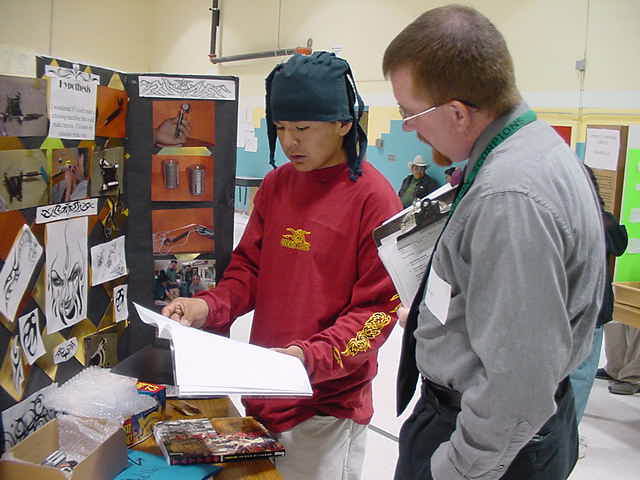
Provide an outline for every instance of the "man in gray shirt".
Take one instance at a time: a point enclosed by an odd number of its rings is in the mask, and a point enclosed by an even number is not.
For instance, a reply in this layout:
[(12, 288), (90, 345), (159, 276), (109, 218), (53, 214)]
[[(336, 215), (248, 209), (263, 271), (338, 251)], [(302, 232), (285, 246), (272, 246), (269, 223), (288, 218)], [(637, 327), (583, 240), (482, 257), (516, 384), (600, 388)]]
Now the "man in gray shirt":
[(596, 196), (580, 162), (559, 136), (524, 104), (516, 87), (512, 60), (502, 35), (486, 17), (469, 7), (451, 6), (429, 10), (402, 31), (386, 49), (382, 70), (390, 78), (405, 126), (454, 162), (468, 160), (465, 175), (421, 286), (408, 314), (398, 377), (398, 412), (403, 411), (414, 392), (418, 374), (422, 376), (421, 396), (411, 417), (402, 426), (396, 478), (425, 480), (566, 479), (577, 461), (577, 431), (572, 392), (567, 376), (589, 353), (594, 324), (599, 311), (605, 278), (604, 241)]

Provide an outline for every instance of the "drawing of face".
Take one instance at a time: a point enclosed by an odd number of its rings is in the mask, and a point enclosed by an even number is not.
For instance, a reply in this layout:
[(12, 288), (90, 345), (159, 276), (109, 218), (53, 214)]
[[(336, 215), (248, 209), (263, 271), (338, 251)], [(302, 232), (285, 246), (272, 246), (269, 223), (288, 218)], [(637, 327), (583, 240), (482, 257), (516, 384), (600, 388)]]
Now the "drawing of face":
[(50, 291), (52, 300), (52, 309), (54, 314), (64, 325), (68, 325), (78, 318), (83, 309), (82, 291), (84, 283), (84, 260), (81, 256), (81, 248), (71, 248), (70, 241), (65, 230), (65, 252), (60, 254), (53, 259), (49, 275), (48, 287)]

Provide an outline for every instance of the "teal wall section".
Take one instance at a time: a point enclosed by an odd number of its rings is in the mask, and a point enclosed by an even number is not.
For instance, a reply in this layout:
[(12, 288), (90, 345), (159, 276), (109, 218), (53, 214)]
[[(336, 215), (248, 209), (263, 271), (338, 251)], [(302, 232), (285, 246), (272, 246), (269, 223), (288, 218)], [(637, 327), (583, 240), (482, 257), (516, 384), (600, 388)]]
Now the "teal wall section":
[[(402, 129), (402, 122), (398, 120), (392, 120), (390, 127), (390, 132), (382, 135), (383, 147), (369, 146), (367, 150), (367, 158), (390, 182), (396, 191), (400, 188), (401, 182), (410, 172), (407, 164), (418, 154), (422, 155), (430, 166), (426, 172), (440, 184), (444, 184), (444, 170), (448, 167), (440, 167), (432, 164), (431, 147), (419, 141), (414, 132), (407, 132)], [(266, 124), (265, 119), (261, 119), (260, 127), (254, 131), (258, 141), (258, 152), (248, 152), (243, 148), (237, 148), (237, 167), (236, 176), (263, 177), (272, 169), (268, 162), (268, 144)], [(276, 165), (280, 165), (286, 162), (286, 158), (282, 152), (278, 143), (276, 150)], [(235, 208), (241, 210), (247, 207), (240, 202), (240, 196), (236, 190)], [(461, 167), (465, 164), (455, 164)]]

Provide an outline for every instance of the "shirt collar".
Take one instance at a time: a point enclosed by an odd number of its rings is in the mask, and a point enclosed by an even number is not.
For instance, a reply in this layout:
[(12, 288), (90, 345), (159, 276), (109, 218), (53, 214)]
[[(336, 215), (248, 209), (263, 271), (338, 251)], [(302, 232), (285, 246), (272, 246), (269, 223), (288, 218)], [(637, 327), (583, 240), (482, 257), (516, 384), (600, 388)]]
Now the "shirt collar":
[(529, 110), (530, 108), (526, 102), (522, 102), (505, 114), (497, 118), (489, 124), (476, 140), (471, 150), (468, 160), (465, 176), (470, 172), (481, 154), (493, 138), (508, 124)]

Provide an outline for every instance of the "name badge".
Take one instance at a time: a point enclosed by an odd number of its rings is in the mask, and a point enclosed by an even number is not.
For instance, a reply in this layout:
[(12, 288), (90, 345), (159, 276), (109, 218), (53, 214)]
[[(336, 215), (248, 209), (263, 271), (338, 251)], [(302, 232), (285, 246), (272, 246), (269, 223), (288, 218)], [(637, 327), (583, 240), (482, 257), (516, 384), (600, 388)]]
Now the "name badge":
[(426, 291), (424, 298), (425, 304), (432, 314), (444, 325), (446, 324), (447, 318), (451, 295), (451, 287), (448, 283), (441, 279), (433, 268), (431, 268), (427, 282)]

